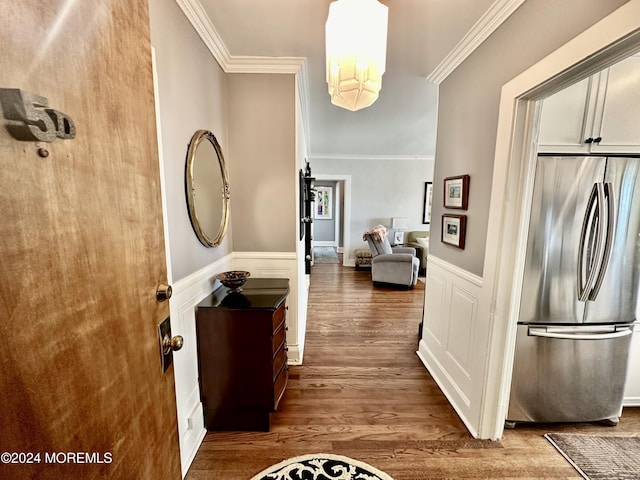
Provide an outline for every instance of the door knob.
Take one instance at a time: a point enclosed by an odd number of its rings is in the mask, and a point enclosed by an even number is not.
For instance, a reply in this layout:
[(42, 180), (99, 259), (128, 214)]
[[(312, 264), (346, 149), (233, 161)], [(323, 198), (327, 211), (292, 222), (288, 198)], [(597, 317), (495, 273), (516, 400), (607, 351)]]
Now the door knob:
[(170, 318), (166, 317), (157, 327), (157, 336), (161, 361), (162, 372), (165, 373), (173, 361), (173, 352), (182, 349), (184, 341), (182, 335), (172, 336)]
[(172, 288), (171, 286), (167, 284), (162, 283), (157, 286), (156, 294), (156, 298), (158, 302), (162, 302), (170, 299), (172, 295)]
[(180, 350), (183, 346), (184, 341), (182, 336), (178, 335), (171, 338), (167, 335), (162, 339), (163, 354), (166, 355), (172, 351), (176, 351)]

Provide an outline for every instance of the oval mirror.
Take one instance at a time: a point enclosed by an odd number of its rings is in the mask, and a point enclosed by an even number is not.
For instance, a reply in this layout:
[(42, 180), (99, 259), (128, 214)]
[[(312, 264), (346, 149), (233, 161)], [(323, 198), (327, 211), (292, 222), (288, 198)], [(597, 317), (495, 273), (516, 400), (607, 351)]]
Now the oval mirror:
[(186, 166), (186, 194), (189, 214), (192, 225), (197, 236), (201, 243), (208, 247), (215, 247), (220, 244), (226, 233), (228, 224), (230, 191), (224, 158), (220, 147), (215, 137), (209, 130), (198, 130), (192, 137), (188, 148)]

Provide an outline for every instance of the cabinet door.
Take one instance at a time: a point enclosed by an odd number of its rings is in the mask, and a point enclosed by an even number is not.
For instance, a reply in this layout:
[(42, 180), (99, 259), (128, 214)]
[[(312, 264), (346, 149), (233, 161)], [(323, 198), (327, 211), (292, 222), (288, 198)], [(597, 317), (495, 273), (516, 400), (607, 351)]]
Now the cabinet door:
[(594, 142), (591, 149), (592, 152), (621, 153), (640, 153), (640, 55), (634, 55), (614, 65), (603, 72), (603, 80), (606, 86), (602, 100), (601, 107), (596, 115), (595, 121), (594, 138), (598, 137), (602, 139), (598, 142)]
[(546, 153), (589, 153), (589, 144), (585, 143), (585, 139), (589, 137), (593, 126), (593, 114), (596, 101), (599, 75), (585, 79), (545, 99), (543, 103), (539, 137), (539, 152)]

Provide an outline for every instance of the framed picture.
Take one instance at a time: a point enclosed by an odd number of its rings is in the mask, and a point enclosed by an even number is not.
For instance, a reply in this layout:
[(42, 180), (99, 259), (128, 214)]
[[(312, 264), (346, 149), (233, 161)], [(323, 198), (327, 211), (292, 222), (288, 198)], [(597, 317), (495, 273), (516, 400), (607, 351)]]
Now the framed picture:
[(460, 175), (462, 176), (448, 177), (444, 179), (444, 208), (461, 209), (466, 210), (468, 206), (469, 185), (470, 179), (470, 175)]
[(442, 223), (441, 240), (443, 243), (451, 245), (461, 249), (465, 249), (466, 224), (467, 216), (465, 215), (442, 214)]
[(394, 245), (400, 245), (404, 243), (404, 231), (395, 231), (394, 234)]
[(332, 219), (332, 199), (333, 187), (327, 186), (315, 186), (316, 192), (314, 219)]
[(430, 224), (431, 214), (432, 195), (433, 187), (433, 182), (425, 182), (424, 196), (423, 205), (423, 219), (422, 224)]

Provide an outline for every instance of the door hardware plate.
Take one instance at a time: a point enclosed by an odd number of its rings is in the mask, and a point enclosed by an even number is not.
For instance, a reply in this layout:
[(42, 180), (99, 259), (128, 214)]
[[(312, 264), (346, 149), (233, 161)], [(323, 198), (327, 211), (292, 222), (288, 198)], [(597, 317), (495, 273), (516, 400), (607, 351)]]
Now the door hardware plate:
[(170, 317), (168, 317), (160, 323), (157, 328), (158, 334), (159, 354), (160, 352), (162, 372), (166, 372), (169, 367), (172, 363), (173, 357), (173, 350), (169, 349), (167, 353), (165, 353), (165, 349), (163, 345), (163, 340), (165, 337), (172, 338), (171, 334), (171, 330)]

